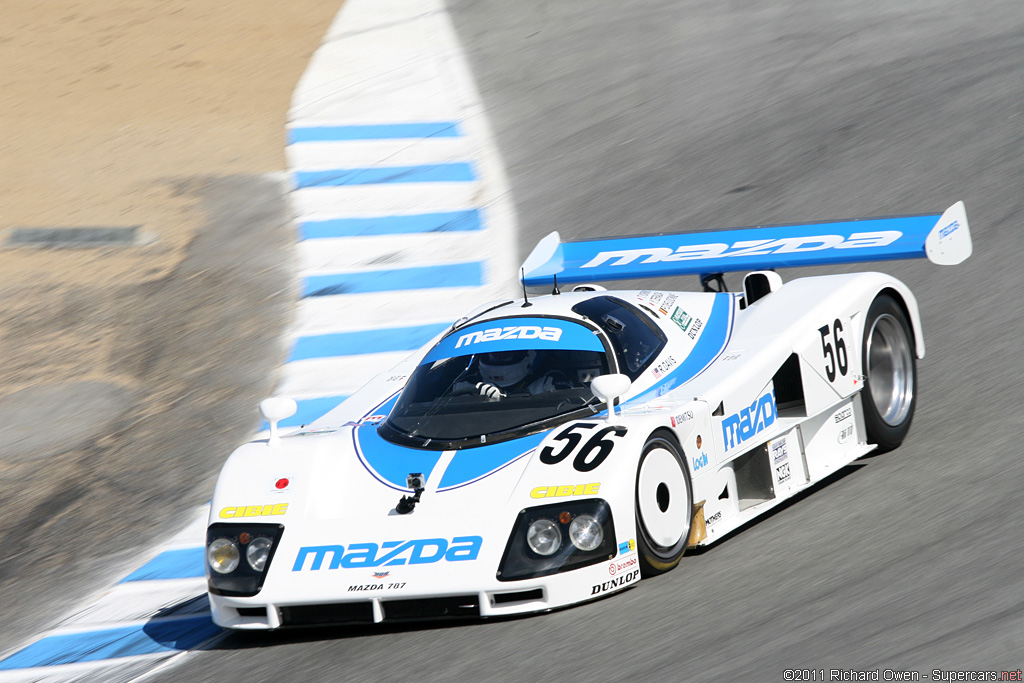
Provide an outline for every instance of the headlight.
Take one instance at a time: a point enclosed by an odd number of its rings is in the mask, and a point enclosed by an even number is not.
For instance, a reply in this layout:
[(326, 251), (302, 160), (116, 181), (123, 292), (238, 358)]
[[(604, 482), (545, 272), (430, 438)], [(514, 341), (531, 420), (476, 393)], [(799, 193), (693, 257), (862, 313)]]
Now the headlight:
[(573, 519), (569, 527), (569, 537), (574, 546), (583, 551), (592, 551), (598, 548), (601, 544), (603, 540), (603, 531), (601, 525), (593, 516), (584, 514)]
[(272, 543), (270, 539), (263, 537), (257, 537), (250, 542), (246, 551), (247, 561), (252, 568), (257, 571), (262, 571), (265, 567)]
[(216, 572), (222, 574), (226, 574), (231, 572), (238, 566), (240, 557), (239, 551), (237, 545), (233, 542), (225, 538), (216, 538), (209, 544), (207, 552), (207, 560), (211, 568)]
[(256, 595), (261, 590), (267, 574), (274, 561), (274, 556), (284, 532), (284, 526), (279, 524), (241, 523), (218, 523), (208, 526), (206, 537), (206, 546), (208, 589), (211, 594), (228, 596), (249, 597)]
[(522, 509), (514, 523), (495, 577), (500, 581), (515, 581), (545, 576), (578, 569), (613, 559), (616, 555), (615, 532), (609, 503), (601, 499), (564, 501)]
[(529, 526), (527, 533), (527, 542), (530, 548), (539, 555), (544, 556), (548, 556), (556, 552), (561, 545), (561, 534), (556, 524), (552, 521), (548, 519), (538, 519)]

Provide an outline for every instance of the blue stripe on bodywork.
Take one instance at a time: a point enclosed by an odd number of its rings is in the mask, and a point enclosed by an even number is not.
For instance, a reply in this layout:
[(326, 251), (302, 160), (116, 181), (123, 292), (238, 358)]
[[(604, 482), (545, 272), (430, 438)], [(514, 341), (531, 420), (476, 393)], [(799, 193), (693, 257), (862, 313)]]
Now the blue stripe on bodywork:
[(316, 221), (307, 221), (300, 224), (300, 240), (322, 238), (448, 232), (478, 231), (483, 228), (479, 209), (472, 210), (421, 214), (332, 219)]
[(385, 270), (310, 276), (304, 279), (302, 296), (305, 297), (376, 292), (453, 287), (468, 287), (481, 286), (483, 278), (483, 262), (472, 262)]
[(288, 144), (308, 142), (322, 142), (364, 140), (400, 139), (440, 137), (448, 138), (462, 136), (458, 124), (453, 121), (440, 121), (436, 122), (408, 123), (297, 127), (288, 129)]
[(373, 184), (440, 182), (467, 182), (476, 180), (476, 176), (471, 164), (462, 162), (420, 165), (334, 169), (311, 171), (297, 171), (294, 175), (296, 188), (343, 186)]
[(38, 640), (1, 661), (0, 670), (11, 670), (86, 662), (192, 649), (221, 632), (208, 615), (164, 621), (152, 621), (140, 626), (129, 626), (68, 634), (52, 635)]
[(501, 443), (457, 451), (443, 474), (439, 485), (438, 492), (455, 489), (475, 482), (500, 470), (534, 451), (550, 430)]
[[(406, 483), (406, 477), (411, 473), (422, 473), (427, 480), (443, 452), (408, 448), (391, 443), (380, 437), (377, 432), (378, 424), (360, 424), (353, 427), (353, 443), (359, 460), (371, 475), (386, 486), (405, 492), (411, 492)], [(364, 419), (371, 415), (389, 415), (400, 395), (398, 392), (372, 410), (364, 415)]]
[(391, 488), (403, 491), (411, 491), (406, 484), (406, 477), (411, 473), (421, 473), (428, 479), (443, 452), (408, 448), (394, 444), (383, 439), (377, 433), (377, 425), (357, 425), (353, 429), (353, 439), (359, 456), (365, 467), (382, 483)]
[(121, 583), (137, 581), (204, 577), (204, 546), (190, 548), (178, 549), (165, 551), (123, 579)]
[(625, 402), (629, 404), (641, 404), (655, 399), (701, 374), (722, 352), (730, 339), (735, 310), (734, 306), (735, 298), (731, 293), (717, 293), (707, 321), (694, 347), (685, 359), (659, 382), (646, 391)]
[(402, 351), (412, 351), (421, 347), (433, 338), (451, 327), (451, 323), (437, 323), (427, 325), (369, 330), (361, 330), (339, 333), (298, 337), (287, 362), (313, 358), (319, 358)]
[[(406, 485), (406, 478), (410, 473), (419, 472), (428, 478), (444, 452), (403, 447), (384, 440), (377, 433), (377, 424), (364, 424), (353, 427), (353, 442), (360, 461), (372, 476), (386, 486), (404, 492), (411, 492)], [(438, 492), (455, 489), (477, 481), (500, 470), (534, 451), (536, 447), (551, 430), (527, 436), (519, 439), (457, 451), (444, 472), (438, 487)], [(398, 393), (366, 415), (386, 415), (390, 413), (398, 399)]]

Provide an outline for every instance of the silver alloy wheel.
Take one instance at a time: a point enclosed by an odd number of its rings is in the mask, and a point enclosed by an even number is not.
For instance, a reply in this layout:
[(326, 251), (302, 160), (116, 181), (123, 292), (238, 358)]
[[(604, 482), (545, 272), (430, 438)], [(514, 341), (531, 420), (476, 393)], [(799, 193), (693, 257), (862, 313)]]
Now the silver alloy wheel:
[(900, 322), (890, 314), (886, 313), (876, 317), (867, 336), (866, 349), (867, 353), (866, 368), (872, 401), (879, 415), (885, 423), (891, 426), (899, 426), (907, 416), (912, 406), (914, 386), (913, 352), (906, 334)]

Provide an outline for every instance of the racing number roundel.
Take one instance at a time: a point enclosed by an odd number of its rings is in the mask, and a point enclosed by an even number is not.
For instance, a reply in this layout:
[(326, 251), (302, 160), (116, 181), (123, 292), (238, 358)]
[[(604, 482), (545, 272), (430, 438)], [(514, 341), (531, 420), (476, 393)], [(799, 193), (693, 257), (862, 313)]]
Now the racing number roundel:
[[(577, 471), (586, 472), (594, 470), (608, 457), (615, 445), (615, 441), (608, 437), (620, 438), (626, 435), (627, 429), (622, 426), (609, 426), (594, 432), (589, 432), (591, 436), (576, 453), (572, 465)], [(542, 463), (551, 465), (559, 463), (571, 455), (580, 444), (585, 433), (577, 430), (591, 430), (599, 425), (596, 423), (577, 423), (568, 427), (555, 436), (553, 440), (565, 442), (564, 448), (556, 452), (554, 447), (546, 446), (541, 450), (540, 459)]]

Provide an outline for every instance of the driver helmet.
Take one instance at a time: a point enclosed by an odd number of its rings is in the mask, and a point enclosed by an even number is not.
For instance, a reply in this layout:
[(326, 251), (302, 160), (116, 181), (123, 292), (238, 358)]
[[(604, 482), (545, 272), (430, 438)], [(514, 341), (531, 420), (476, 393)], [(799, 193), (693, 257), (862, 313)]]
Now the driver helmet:
[(483, 381), (503, 388), (511, 386), (521, 381), (529, 375), (536, 357), (536, 352), (532, 350), (517, 350), (487, 353), (480, 356), (480, 374)]

